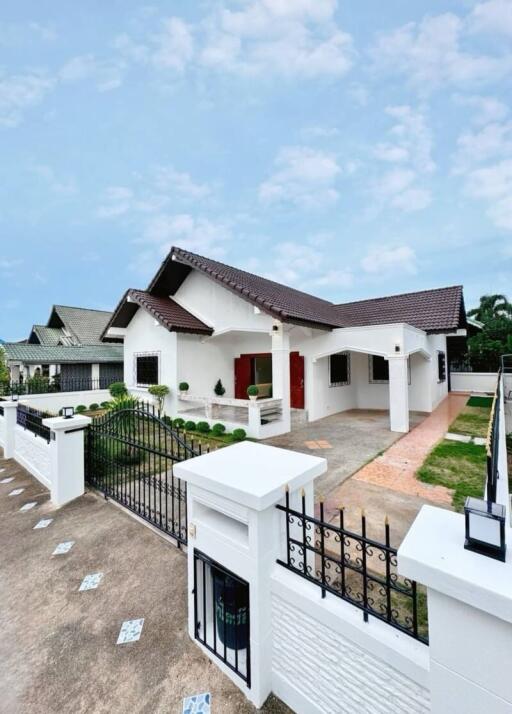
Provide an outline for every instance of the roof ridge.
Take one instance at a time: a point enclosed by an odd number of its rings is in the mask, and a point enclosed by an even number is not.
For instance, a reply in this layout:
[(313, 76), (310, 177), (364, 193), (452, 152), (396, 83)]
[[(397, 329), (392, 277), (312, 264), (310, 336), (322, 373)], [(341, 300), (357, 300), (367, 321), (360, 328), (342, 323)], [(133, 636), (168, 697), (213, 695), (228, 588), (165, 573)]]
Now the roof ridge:
[(463, 286), (459, 284), (453, 285), (434, 288), (430, 288), (414, 291), (410, 291), (402, 293), (393, 293), (389, 295), (379, 296), (380, 297), (367, 298), (341, 303), (333, 303), (334, 307), (338, 307), (359, 304), (357, 303), (369, 302), (388, 299), (398, 297), (404, 297), (412, 295), (419, 295), (423, 293), (440, 292), (438, 291), (457, 289), (463, 290)]
[(55, 304), (54, 303), (53, 308), (65, 308), (69, 309), (89, 311), (89, 312), (93, 311), (95, 312), (110, 313), (113, 311), (109, 310), (105, 310), (97, 308), (89, 308), (77, 306), (59, 304)]

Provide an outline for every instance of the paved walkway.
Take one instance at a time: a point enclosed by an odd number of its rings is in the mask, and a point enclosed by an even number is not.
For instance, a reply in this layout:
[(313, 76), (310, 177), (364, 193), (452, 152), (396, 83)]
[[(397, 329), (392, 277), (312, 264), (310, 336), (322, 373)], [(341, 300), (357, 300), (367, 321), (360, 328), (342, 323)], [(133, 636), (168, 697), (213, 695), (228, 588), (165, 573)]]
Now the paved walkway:
[[(90, 492), (60, 509), (54, 509), (48, 499), (48, 492), (17, 463), (0, 458), (0, 481), (14, 479), (0, 485), (0, 532), (1, 554), (0, 591), (0, 711), (4, 714), (128, 714), (181, 714), (183, 697), (208, 691), (212, 693), (212, 713), (247, 714), (257, 712), (230, 680), (200, 651), (187, 634), (187, 584), (186, 559), (183, 553), (111, 503)], [(145, 618), (139, 641), (116, 645), (123, 621)], [(78, 591), (85, 576), (103, 573), (97, 589)], [(261, 711), (282, 714), (291, 711), (272, 696)], [(69, 552), (54, 556), (55, 546), (74, 541)], [(46, 527), (34, 528), (41, 520), (50, 520)], [(37, 504), (24, 511), (19, 510), (28, 503)]]

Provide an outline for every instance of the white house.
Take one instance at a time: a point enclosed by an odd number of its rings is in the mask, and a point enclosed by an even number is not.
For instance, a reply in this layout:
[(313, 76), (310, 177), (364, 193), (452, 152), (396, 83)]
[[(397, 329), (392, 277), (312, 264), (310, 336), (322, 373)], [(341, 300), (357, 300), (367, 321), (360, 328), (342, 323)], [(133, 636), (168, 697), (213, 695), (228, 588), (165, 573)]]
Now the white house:
[[(165, 410), (171, 415), (225, 422), (229, 428), (242, 425), (252, 436), (262, 437), (290, 431), (292, 415), (310, 421), (350, 409), (388, 409), (392, 431), (406, 432), (409, 428), (409, 410), (431, 412), (447, 394), (447, 335), (465, 334), (466, 319), (461, 285), (343, 304), (335, 304), (174, 246), (146, 290), (127, 290), (105, 329), (124, 335), (124, 378), (131, 391), (144, 394), (149, 384), (162, 383), (171, 387)], [(254, 403), (247, 398), (247, 387), (252, 384), (260, 385), (260, 398)], [(214, 386), (220, 378), (226, 393), (221, 397), (214, 395)], [(180, 395), (178, 387), (183, 380), (191, 386), (187, 395)]]

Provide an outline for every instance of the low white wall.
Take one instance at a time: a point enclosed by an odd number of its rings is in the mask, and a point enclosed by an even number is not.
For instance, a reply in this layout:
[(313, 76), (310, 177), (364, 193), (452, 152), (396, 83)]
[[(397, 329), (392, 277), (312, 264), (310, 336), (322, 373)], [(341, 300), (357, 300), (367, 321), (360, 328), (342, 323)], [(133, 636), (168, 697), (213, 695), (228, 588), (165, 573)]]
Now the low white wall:
[(71, 406), (75, 407), (81, 404), (87, 407), (91, 404), (95, 403), (100, 404), (104, 401), (110, 401), (112, 398), (107, 388), (103, 390), (95, 390), (57, 393), (21, 396), (20, 402), (38, 410), (45, 411), (56, 414), (63, 406)]
[(25, 468), (46, 487), (51, 489), (50, 450), (50, 445), (46, 440), (40, 437), (18, 425), (14, 426), (15, 438), (15, 442), (14, 459)]
[(320, 589), (276, 565), (271, 581), (272, 597), (272, 630), (273, 644), (272, 667), (272, 691), (294, 710), (303, 714), (320, 714), (326, 712), (370, 712), (378, 714), (402, 713), (404, 714), (430, 712), (429, 691), (429, 648), (370, 616), (369, 623), (364, 623), (361, 611), (335, 597), (322, 598)]
[(497, 373), (462, 372), (450, 372), (451, 386), (451, 391), (459, 392), (494, 393), (496, 387)]
[(0, 414), (0, 446), (3, 447), (5, 443), (5, 421), (4, 417)]

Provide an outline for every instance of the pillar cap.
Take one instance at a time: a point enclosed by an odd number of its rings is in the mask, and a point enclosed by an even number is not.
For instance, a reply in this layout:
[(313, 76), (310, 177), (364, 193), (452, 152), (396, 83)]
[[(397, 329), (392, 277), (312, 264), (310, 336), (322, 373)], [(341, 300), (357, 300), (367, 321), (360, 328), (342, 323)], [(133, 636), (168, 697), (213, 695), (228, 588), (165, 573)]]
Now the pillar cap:
[(1, 401), (0, 404), (4, 409), (7, 408), (7, 409), (16, 408), (20, 402), (18, 401), (14, 401), (9, 400), (5, 401)]
[(48, 427), (53, 431), (67, 431), (87, 427), (92, 422), (91, 418), (84, 415), (76, 415), (70, 418), (56, 417), (46, 418), (42, 420), (43, 425)]
[(286, 484), (293, 491), (306, 485), (328, 470), (326, 459), (253, 442), (245, 441), (174, 465), (174, 474), (189, 483), (258, 511), (264, 510), (280, 501), (284, 496), (284, 491)]
[[(508, 548), (506, 562), (501, 562), (464, 549), (465, 531), (464, 516), (444, 509), (424, 505), (407, 534), (398, 551), (398, 573), (425, 585), (429, 588), (512, 623), (512, 548)], [(512, 543), (512, 529), (507, 528), (506, 539), (508, 543)]]

